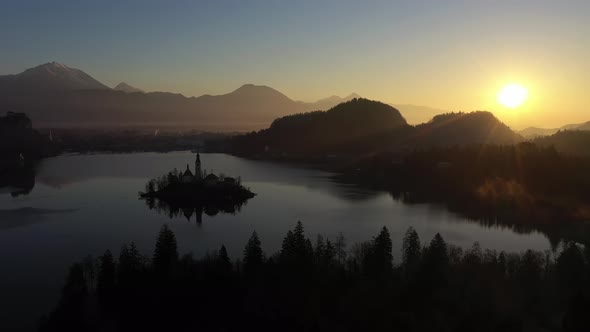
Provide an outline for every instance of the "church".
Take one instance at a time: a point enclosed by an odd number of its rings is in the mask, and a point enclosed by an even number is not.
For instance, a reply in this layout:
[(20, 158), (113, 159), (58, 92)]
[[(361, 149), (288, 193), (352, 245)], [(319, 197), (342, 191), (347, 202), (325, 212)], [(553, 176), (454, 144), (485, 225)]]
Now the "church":
[(189, 183), (202, 181), (203, 177), (203, 173), (201, 167), (201, 162), (199, 153), (197, 153), (195, 163), (195, 173), (193, 174), (190, 169), (189, 165), (187, 164), (185, 172), (181, 174), (180, 178), (183, 183)]
[(206, 177), (201, 167), (200, 153), (197, 153), (195, 163), (195, 168), (194, 175), (190, 168), (188, 163), (185, 171), (179, 174), (180, 181), (183, 183), (202, 183), (207, 186), (230, 185), (235, 185), (239, 182), (235, 178), (224, 176), (220, 177), (212, 173), (207, 174)]

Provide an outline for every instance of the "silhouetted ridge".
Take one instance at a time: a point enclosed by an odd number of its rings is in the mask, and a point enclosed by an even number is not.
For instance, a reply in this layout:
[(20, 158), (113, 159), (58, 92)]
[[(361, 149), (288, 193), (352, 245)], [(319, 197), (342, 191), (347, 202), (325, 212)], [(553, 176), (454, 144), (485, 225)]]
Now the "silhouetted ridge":
[(590, 131), (586, 130), (566, 130), (562, 131), (559, 131), (551, 136), (539, 137), (533, 140), (533, 142), (540, 146), (550, 147), (554, 147), (556, 150), (569, 155), (590, 156)]
[(235, 153), (259, 157), (308, 159), (312, 158), (357, 157), (386, 152), (395, 152), (400, 153), (409, 149), (421, 148), (433, 146), (449, 146), (483, 144), (512, 144), (522, 141), (521, 137), (488, 112), (479, 111), (470, 113), (449, 113), (436, 116), (429, 122), (415, 127), (408, 125), (397, 109), (382, 103), (365, 99), (354, 99), (348, 102), (343, 103), (327, 111), (319, 111), (288, 116), (275, 120), (269, 129), (234, 138), (231, 149)]
[(584, 123), (576, 125), (574, 129), (580, 131), (590, 131), (590, 121)]
[(296, 127), (309, 127), (311, 122), (314, 122), (314, 129), (329, 129), (333, 127), (343, 130), (353, 130), (349, 134), (354, 135), (353, 131), (363, 131), (370, 130), (367, 125), (374, 125), (374, 131), (380, 131), (380, 128), (389, 129), (407, 125), (405, 120), (397, 109), (383, 103), (360, 98), (356, 98), (346, 102), (342, 103), (334, 107), (327, 111), (319, 111), (287, 116), (277, 119), (271, 124), (271, 129), (275, 128)]
[(419, 145), (454, 145), (477, 144), (513, 144), (524, 140), (521, 136), (515, 133), (507, 126), (497, 119), (492, 113), (485, 111), (477, 111), (469, 113), (448, 113), (435, 116), (430, 122), (416, 126), (416, 139)]
[(312, 103), (307, 103), (299, 102), (304, 105), (307, 105), (307, 109), (314, 110), (327, 110), (337, 105), (351, 100), (357, 98), (362, 98), (361, 96), (355, 93), (352, 93), (347, 96), (343, 98), (339, 96), (335, 95), (329, 96), (331, 97), (324, 98)]
[(519, 133), (526, 138), (534, 138), (552, 135), (560, 131), (590, 131), (590, 120), (589, 122), (574, 124), (570, 124), (562, 126), (559, 128), (544, 128), (530, 127), (520, 131)]
[(132, 86), (124, 82), (120, 82), (114, 89), (115, 90), (120, 91), (128, 93), (145, 93), (145, 91), (138, 88)]
[(243, 94), (247, 95), (256, 94), (267, 94), (274, 95), (280, 97), (289, 98), (277, 90), (270, 87), (263, 85), (245, 84), (229, 94), (238, 95)]
[(0, 93), (5, 92), (9, 92), (19, 94), (24, 94), (34, 92), (63, 91), (82, 90), (110, 90), (110, 88), (104, 85), (81, 70), (72, 68), (56, 62), (51, 62), (32, 68), (26, 70), (20, 74), (0, 76)]
[(275, 119), (280, 116), (321, 109), (329, 109), (344, 100), (358, 95), (352, 94), (344, 98), (329, 98), (316, 103), (296, 102), (277, 90), (263, 85), (246, 84), (229, 93), (218, 95), (206, 95), (188, 98), (180, 94), (160, 92), (156, 93), (120, 93), (122, 92), (143, 92), (122, 82), (113, 90), (82, 71), (54, 62), (50, 62), (27, 70), (17, 75), (0, 75), (0, 108), (27, 113), (33, 121), (42, 126), (76, 127), (81, 126), (104, 127), (126, 125), (158, 125), (186, 127), (197, 127), (202, 130), (221, 129), (225, 131), (246, 130), (265, 128)]
[[(233, 148), (239, 152), (259, 153), (263, 152), (282, 155), (309, 155), (331, 153), (350, 153), (364, 149), (369, 146), (359, 146), (358, 143), (380, 134), (402, 128), (409, 128), (406, 122), (397, 109), (380, 102), (363, 99), (353, 99), (353, 100), (340, 104), (327, 111), (318, 111), (287, 116), (274, 120), (269, 129), (235, 138)], [(354, 148), (351, 144), (355, 144)]]

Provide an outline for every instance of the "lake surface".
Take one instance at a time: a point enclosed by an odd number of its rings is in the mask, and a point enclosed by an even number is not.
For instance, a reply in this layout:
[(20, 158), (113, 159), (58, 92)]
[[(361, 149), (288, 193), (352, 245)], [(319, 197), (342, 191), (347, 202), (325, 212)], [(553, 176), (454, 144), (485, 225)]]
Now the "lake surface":
[(395, 200), (387, 193), (366, 190), (334, 182), (329, 173), (262, 161), (253, 161), (222, 154), (201, 154), (203, 169), (234, 176), (241, 176), (243, 184), (258, 194), (235, 214), (203, 215), (202, 222), (197, 224), (195, 215), (190, 221), (183, 217), (171, 219), (147, 207), (137, 194), (149, 179), (163, 174), (174, 168), (185, 170), (187, 162), (193, 170), (195, 155), (189, 152), (161, 153), (66, 155), (44, 160), (37, 168), (34, 187), (29, 194), (12, 197), (5, 189), (0, 193), (0, 330), (34, 329), (38, 318), (52, 309), (56, 302), (69, 265), (89, 255), (97, 256), (110, 248), (117, 257), (122, 244), (134, 241), (142, 253), (150, 257), (160, 227), (166, 222), (176, 234), (181, 254), (192, 252), (197, 257), (209, 251), (216, 251), (224, 243), (233, 258), (240, 257), (246, 242), (253, 231), (257, 230), (267, 255), (279, 250), (284, 235), (299, 220), (303, 222), (307, 235), (314, 240), (318, 233), (333, 240), (341, 231), (349, 244), (368, 240), (384, 226), (389, 227), (394, 245), (394, 259), (399, 262), (402, 237), (409, 226), (417, 230), (423, 243), (427, 243), (438, 231), (451, 244), (469, 248), (477, 240), (483, 248), (520, 252), (526, 249), (546, 250), (551, 248), (549, 240), (541, 233), (518, 234), (507, 228), (487, 227), (448, 212), (443, 208), (430, 205), (406, 205)]

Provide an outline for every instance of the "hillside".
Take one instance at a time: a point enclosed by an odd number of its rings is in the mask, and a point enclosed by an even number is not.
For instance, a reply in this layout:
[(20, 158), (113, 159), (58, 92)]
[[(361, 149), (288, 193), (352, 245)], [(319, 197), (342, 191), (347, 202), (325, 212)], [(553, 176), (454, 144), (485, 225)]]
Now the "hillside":
[(33, 129), (31, 120), (25, 114), (8, 112), (5, 116), (0, 116), (0, 172), (29, 165), (40, 158), (52, 155), (57, 151), (53, 143), (49, 139)]
[(236, 137), (231, 141), (231, 151), (237, 154), (261, 157), (304, 159), (330, 156), (335, 157), (361, 157), (386, 152), (396, 152), (400, 153), (418, 148), (427, 148), (437, 146), (467, 146), (481, 144), (506, 145), (523, 141), (523, 138), (502, 123), (489, 112), (451, 113), (435, 116), (430, 122), (413, 127), (408, 125), (397, 109), (383, 103), (362, 99), (355, 99), (339, 105), (327, 111), (321, 111), (288, 116), (275, 120), (268, 129)]
[[(410, 127), (397, 109), (382, 103), (365, 99), (355, 99), (338, 105), (327, 111), (318, 111), (287, 116), (275, 120), (268, 129), (246, 135), (236, 137), (232, 142), (232, 150), (237, 153), (254, 154), (264, 153), (279, 156), (303, 156), (320, 155), (330, 153), (342, 153), (346, 154), (358, 152), (371, 148), (380, 143), (372, 138), (396, 130), (410, 129)], [(363, 145), (358, 144), (365, 141)]]
[(583, 123), (565, 125), (561, 127), (557, 128), (544, 128), (530, 127), (520, 131), (519, 134), (521, 134), (523, 137), (532, 139), (534, 138), (553, 135), (560, 131), (564, 131), (567, 130), (571, 131), (575, 130), (582, 131), (590, 131), (590, 121), (587, 122)]
[(558, 151), (569, 155), (590, 156), (590, 131), (586, 130), (573, 130), (567, 131), (559, 131), (551, 136), (539, 137), (533, 140), (535, 144), (546, 147), (553, 146)]
[(221, 122), (225, 123), (239, 121), (253, 123), (263, 123), (267, 124), (277, 117), (302, 111), (306, 107), (292, 100), (280, 92), (267, 86), (249, 84), (245, 84), (234, 91), (227, 94), (213, 96), (211, 95), (206, 95), (195, 98), (191, 98), (191, 105), (198, 111), (207, 111), (206, 116), (211, 117), (213, 121)]
[(552, 135), (558, 131), (560, 129), (550, 128), (529, 127), (517, 132), (523, 137), (528, 139)]
[(430, 122), (416, 126), (416, 131), (410, 141), (413, 141), (415, 145), (424, 146), (439, 146), (481, 144), (496, 144), (500, 145), (509, 144), (513, 144), (524, 140), (522, 137), (514, 132), (507, 126), (498, 120), (492, 113), (484, 111), (477, 111), (469, 113), (448, 113), (435, 116)]

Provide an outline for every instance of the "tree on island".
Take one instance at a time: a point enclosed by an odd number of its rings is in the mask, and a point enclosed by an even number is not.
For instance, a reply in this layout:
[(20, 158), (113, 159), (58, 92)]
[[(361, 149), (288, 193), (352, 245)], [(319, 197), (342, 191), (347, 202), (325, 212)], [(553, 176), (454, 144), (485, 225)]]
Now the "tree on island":
[(193, 176), (188, 166), (186, 172), (182, 173), (175, 169), (162, 176), (149, 180), (145, 186), (145, 191), (138, 193), (141, 199), (145, 200), (146, 204), (150, 209), (167, 215), (170, 219), (183, 216), (190, 220), (195, 213), (198, 224), (202, 219), (202, 213), (212, 216), (218, 213), (237, 213), (246, 201), (256, 196), (249, 189), (241, 185), (241, 180), (225, 176), (219, 177), (212, 173), (206, 176)]

